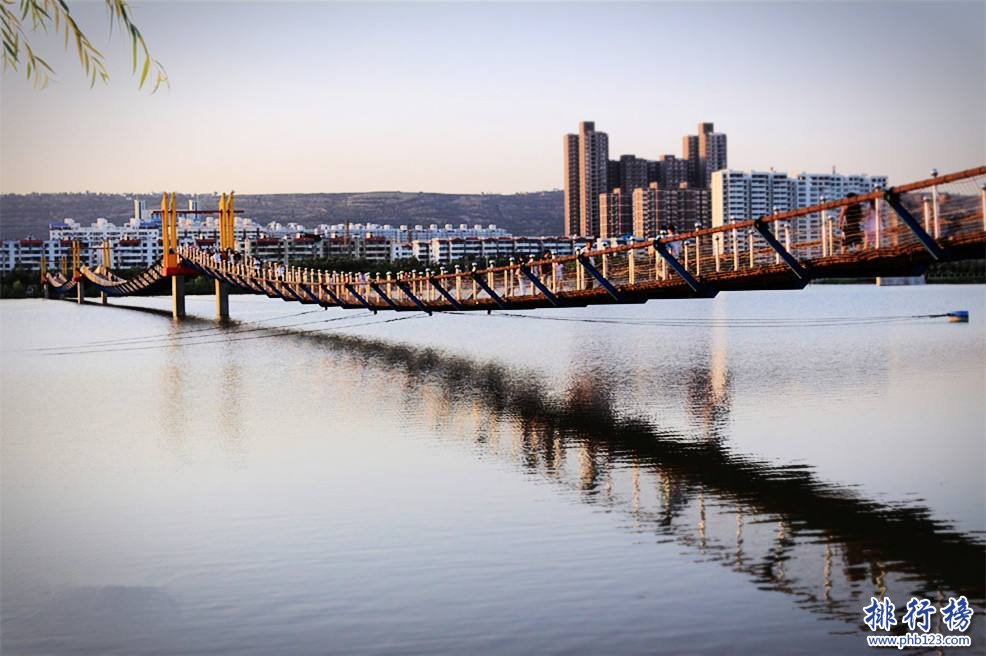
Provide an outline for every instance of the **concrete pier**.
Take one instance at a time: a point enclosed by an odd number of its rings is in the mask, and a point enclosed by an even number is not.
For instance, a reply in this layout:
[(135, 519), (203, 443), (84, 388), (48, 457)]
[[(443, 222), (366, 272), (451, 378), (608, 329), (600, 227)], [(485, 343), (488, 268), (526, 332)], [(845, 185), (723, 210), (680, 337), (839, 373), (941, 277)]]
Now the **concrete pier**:
[(80, 304), (84, 303), (85, 295), (85, 286), (83, 281), (79, 280), (76, 285), (77, 293), (77, 303)]
[(217, 319), (229, 319), (229, 286), (225, 283), (215, 280), (215, 293), (216, 313)]
[(183, 276), (176, 275), (171, 277), (172, 283), (172, 315), (175, 320), (184, 318), (186, 316), (185, 301), (185, 280)]

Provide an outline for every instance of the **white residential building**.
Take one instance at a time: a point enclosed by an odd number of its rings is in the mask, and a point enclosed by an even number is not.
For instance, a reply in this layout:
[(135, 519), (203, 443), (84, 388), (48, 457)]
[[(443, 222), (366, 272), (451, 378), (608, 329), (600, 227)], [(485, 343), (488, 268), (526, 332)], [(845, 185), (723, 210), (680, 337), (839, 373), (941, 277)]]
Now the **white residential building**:
[[(726, 225), (733, 221), (743, 221), (843, 198), (850, 193), (863, 194), (888, 185), (886, 176), (846, 175), (835, 173), (801, 173), (795, 176), (771, 170), (766, 172), (723, 170), (712, 173), (712, 227)], [(822, 216), (815, 213), (790, 220), (791, 242), (799, 245), (797, 254), (803, 258), (821, 255), (821, 234)]]

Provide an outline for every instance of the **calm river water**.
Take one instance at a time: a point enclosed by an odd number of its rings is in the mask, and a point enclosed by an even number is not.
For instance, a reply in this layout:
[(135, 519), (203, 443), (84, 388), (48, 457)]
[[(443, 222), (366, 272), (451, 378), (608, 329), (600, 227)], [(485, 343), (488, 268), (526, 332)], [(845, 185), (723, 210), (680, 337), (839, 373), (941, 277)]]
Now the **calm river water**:
[[(940, 604), (963, 593), (974, 603), (973, 646), (953, 653), (983, 653), (986, 513), (986, 384), (986, 291), (981, 285), (896, 288), (813, 286), (804, 291), (724, 294), (713, 300), (653, 301), (647, 305), (530, 312), (537, 319), (482, 315), (425, 317), (320, 309), (256, 297), (232, 297), (233, 325), (219, 331), (203, 319), (176, 324), (154, 313), (52, 301), (4, 301), (0, 306), (2, 357), (2, 648), (3, 654), (814, 654), (869, 653), (862, 610), (872, 596), (892, 598), (899, 621), (912, 594)], [(970, 324), (951, 324), (942, 318), (860, 322), (860, 318), (935, 314), (959, 309), (971, 311)], [(189, 312), (208, 319), (212, 299), (192, 297)], [(166, 308), (168, 299), (130, 299), (114, 304)]]

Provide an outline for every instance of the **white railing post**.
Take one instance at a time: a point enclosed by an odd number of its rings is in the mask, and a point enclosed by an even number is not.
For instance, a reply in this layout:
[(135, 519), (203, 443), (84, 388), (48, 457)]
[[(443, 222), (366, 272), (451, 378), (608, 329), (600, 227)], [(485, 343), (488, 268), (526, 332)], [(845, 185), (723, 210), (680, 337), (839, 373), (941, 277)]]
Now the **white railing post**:
[(876, 249), (880, 249), (882, 244), (882, 198), (877, 197), (874, 202), (875, 222), (875, 239)]
[(827, 220), (825, 210), (820, 211), (819, 226), (819, 235), (821, 246), (821, 256), (824, 257), (827, 255), (827, 228), (826, 224)]
[(700, 240), (700, 236), (696, 234), (695, 241), (695, 253), (696, 271), (696, 275), (701, 275), (701, 259)]
[(732, 238), (733, 260), (733, 270), (736, 271), (739, 269), (739, 262), (738, 239), (738, 232), (735, 226), (735, 221), (732, 230)]

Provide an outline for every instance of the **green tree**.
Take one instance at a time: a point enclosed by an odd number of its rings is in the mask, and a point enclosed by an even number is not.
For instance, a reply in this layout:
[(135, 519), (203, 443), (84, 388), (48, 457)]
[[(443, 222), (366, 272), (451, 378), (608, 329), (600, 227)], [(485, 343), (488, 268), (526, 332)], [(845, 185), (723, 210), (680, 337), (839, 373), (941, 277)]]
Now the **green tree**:
[[(22, 66), (27, 78), (40, 88), (44, 88), (55, 74), (52, 68), (32, 47), (27, 35), (41, 31), (64, 35), (65, 49), (69, 48), (70, 41), (74, 42), (80, 63), (92, 87), (98, 80), (106, 84), (109, 78), (103, 55), (76, 24), (66, 0), (0, 0), (0, 29), (3, 43), (2, 69), (17, 71)], [(140, 62), (139, 88), (143, 89), (153, 67), (155, 76), (152, 93), (163, 84), (169, 84), (163, 65), (152, 57), (141, 33), (131, 19), (131, 8), (126, 0), (105, 0), (111, 28), (115, 25), (129, 35), (132, 47), (132, 73), (136, 75)]]

